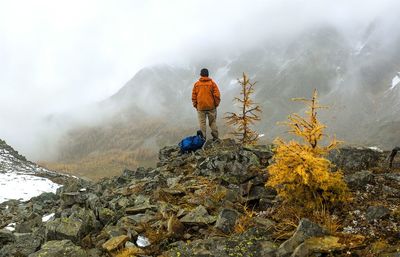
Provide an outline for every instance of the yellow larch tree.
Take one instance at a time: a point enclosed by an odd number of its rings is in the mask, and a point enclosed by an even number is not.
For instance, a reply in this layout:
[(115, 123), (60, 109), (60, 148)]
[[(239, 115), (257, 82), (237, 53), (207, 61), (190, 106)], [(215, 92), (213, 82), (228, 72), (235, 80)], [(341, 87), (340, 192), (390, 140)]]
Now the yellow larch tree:
[(238, 79), (238, 81), (241, 87), (241, 93), (240, 91), (241, 98), (235, 97), (233, 101), (239, 103), (240, 111), (239, 113), (228, 112), (224, 118), (227, 120), (228, 125), (234, 125), (234, 131), (232, 134), (238, 139), (241, 144), (255, 144), (259, 138), (259, 134), (250, 127), (255, 122), (260, 120), (259, 113), (261, 113), (261, 107), (254, 102), (251, 96), (254, 92), (254, 86), (256, 82), (252, 83), (248, 77), (244, 72), (242, 80)]
[(324, 207), (329, 207), (341, 202), (346, 202), (349, 198), (349, 192), (347, 186), (344, 181), (342, 172), (339, 170), (332, 172), (333, 165), (326, 157), (329, 151), (337, 147), (338, 142), (334, 137), (327, 146), (320, 145), (320, 141), (324, 138), (324, 129), (327, 127), (321, 123), (317, 118), (317, 110), (325, 107), (319, 105), (317, 98), (317, 92), (315, 89), (311, 99), (294, 99), (292, 100), (305, 102), (308, 106), (305, 119), (297, 114), (293, 114), (288, 117), (289, 121), (284, 123), (289, 129), (289, 133), (301, 138), (302, 143), (294, 140), (287, 143), (281, 139), (276, 139), (275, 143), (277, 147), (273, 158), (274, 162), (268, 169), (270, 177), (266, 185), (274, 187), (283, 199), (298, 206), (312, 210)]

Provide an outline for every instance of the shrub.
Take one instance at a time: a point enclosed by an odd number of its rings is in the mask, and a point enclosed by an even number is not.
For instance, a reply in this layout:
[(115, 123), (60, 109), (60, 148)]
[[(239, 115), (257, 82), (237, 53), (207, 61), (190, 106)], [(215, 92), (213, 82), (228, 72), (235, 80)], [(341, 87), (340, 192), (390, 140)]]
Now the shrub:
[(289, 121), (285, 123), (289, 128), (289, 133), (301, 138), (302, 142), (293, 140), (287, 143), (281, 139), (276, 139), (276, 151), (274, 157), (274, 162), (268, 169), (270, 177), (266, 185), (274, 187), (282, 198), (287, 201), (308, 209), (322, 208), (322, 206), (331, 206), (337, 203), (347, 201), (349, 197), (348, 189), (343, 179), (343, 175), (341, 171), (331, 172), (332, 166), (331, 162), (325, 158), (329, 151), (337, 147), (338, 142), (334, 137), (327, 146), (321, 146), (320, 142), (325, 136), (323, 132), (326, 126), (320, 123), (317, 117), (317, 110), (323, 107), (318, 104), (317, 97), (317, 92), (315, 89), (311, 99), (293, 99), (304, 102), (308, 105), (307, 116), (304, 118), (296, 114), (289, 115)]

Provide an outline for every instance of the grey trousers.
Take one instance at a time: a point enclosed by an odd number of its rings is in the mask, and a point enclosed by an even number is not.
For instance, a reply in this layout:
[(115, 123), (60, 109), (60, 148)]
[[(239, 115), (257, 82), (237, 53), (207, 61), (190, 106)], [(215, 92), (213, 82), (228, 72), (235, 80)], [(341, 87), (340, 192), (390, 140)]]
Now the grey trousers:
[(198, 117), (200, 128), (205, 138), (206, 136), (206, 120), (208, 116), (208, 119), (209, 125), (211, 129), (211, 134), (214, 139), (218, 139), (218, 129), (216, 124), (217, 112), (215, 108), (214, 110), (202, 111), (198, 111)]

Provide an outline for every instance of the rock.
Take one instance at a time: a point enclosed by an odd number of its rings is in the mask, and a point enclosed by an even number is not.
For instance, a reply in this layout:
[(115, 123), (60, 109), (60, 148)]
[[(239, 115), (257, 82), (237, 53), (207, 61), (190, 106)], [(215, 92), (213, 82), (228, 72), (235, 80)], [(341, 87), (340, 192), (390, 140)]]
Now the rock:
[(1, 229), (0, 232), (0, 247), (4, 246), (15, 241), (15, 237), (12, 232), (9, 231), (5, 229)]
[(369, 206), (366, 212), (366, 216), (367, 220), (371, 222), (371, 221), (381, 219), (386, 217), (390, 215), (390, 210), (387, 208), (383, 206)]
[(264, 166), (268, 166), (268, 164), (269, 160), (273, 157), (273, 153), (271, 147), (272, 146), (261, 145), (257, 145), (255, 146), (248, 146), (244, 147), (244, 150), (250, 151), (258, 157), (258, 159), (259, 165)]
[(88, 257), (87, 253), (80, 247), (73, 244), (71, 241), (67, 240), (64, 240), (60, 241), (49, 241), (44, 244), (41, 248), (42, 249), (28, 256), (31, 257), (54, 257), (58, 256), (69, 257)]
[(18, 233), (30, 233), (34, 227), (38, 227), (42, 225), (42, 216), (39, 215), (35, 213), (31, 213), (23, 222), (19, 223), (17, 223), (15, 230)]
[(150, 198), (147, 196), (141, 195), (139, 195), (135, 198), (134, 203), (135, 206), (140, 205), (150, 205)]
[(189, 257), (193, 256), (198, 257), (211, 257), (215, 256), (222, 257), (240, 256), (274, 257), (274, 254), (278, 246), (266, 237), (264, 236), (264, 232), (253, 229), (239, 235), (234, 235), (230, 237), (213, 237), (201, 240), (196, 240), (186, 243), (182, 241), (177, 242), (173, 245), (172, 249), (167, 252), (163, 253), (163, 256), (170, 256), (177, 257), (175, 256)]
[(98, 216), (100, 221), (103, 225), (109, 224), (107, 223), (115, 216), (115, 212), (113, 210), (106, 208), (100, 208), (98, 212)]
[(115, 237), (128, 234), (127, 233), (127, 229), (119, 227), (120, 226), (107, 226), (103, 228), (102, 233), (103, 233), (107, 234), (107, 238)]
[[(39, 250), (42, 242), (41, 238), (32, 234), (33, 233), (15, 233), (15, 242), (16, 243), (12, 244), (11, 250), (12, 256), (27, 256)], [(1, 254), (0, 254), (1, 257), (3, 255)]]
[(101, 207), (101, 203), (100, 199), (96, 194), (90, 193), (87, 195), (86, 206), (86, 207), (92, 209), (90, 210), (96, 211)]
[(209, 215), (205, 207), (201, 205), (195, 209), (188, 213), (187, 215), (180, 219), (181, 222), (185, 224), (196, 225), (207, 225), (215, 222), (216, 218), (213, 216)]
[(183, 237), (185, 231), (185, 227), (182, 223), (176, 216), (172, 215), (169, 219), (167, 224), (167, 228), (168, 234), (170, 237), (179, 239), (179, 238)]
[(389, 186), (383, 185), (382, 188), (382, 192), (387, 195), (395, 197), (400, 197), (400, 190), (397, 189)]
[(305, 257), (313, 255), (311, 254), (325, 253), (329, 253), (333, 251), (341, 250), (346, 248), (346, 245), (343, 244), (339, 242), (340, 238), (339, 237), (331, 236), (326, 236), (322, 237), (313, 237), (306, 240), (296, 248), (291, 256), (292, 257)]
[(36, 203), (41, 203), (45, 204), (52, 203), (56, 202), (59, 198), (59, 196), (51, 192), (47, 192), (43, 193), (38, 196), (31, 198), (31, 200), (29, 201)]
[(293, 236), (286, 241), (280, 245), (276, 253), (276, 257), (282, 257), (289, 256), (296, 248), (297, 247), (307, 239), (314, 237), (323, 236), (327, 234), (327, 232), (323, 230), (320, 226), (314, 223), (307, 219), (303, 218), (300, 222)]
[(226, 234), (228, 234), (232, 232), (236, 223), (237, 217), (238, 219), (239, 214), (238, 212), (232, 209), (223, 209), (219, 214), (216, 222), (215, 227), (216, 228), (220, 230)]
[(80, 195), (80, 192), (66, 192), (61, 194), (61, 202), (62, 208), (66, 208), (71, 206), (78, 202), (78, 199)]
[(147, 210), (151, 210), (155, 211), (157, 210), (157, 206), (153, 205), (146, 204), (142, 204), (134, 207), (130, 207), (125, 209), (125, 213), (128, 214), (132, 215), (141, 213), (145, 213)]
[(258, 217), (254, 217), (253, 220), (254, 223), (262, 227), (267, 230), (269, 230), (275, 226), (277, 224), (274, 221), (266, 218)]
[(400, 174), (390, 173), (386, 174), (385, 173), (385, 177), (389, 180), (391, 180), (396, 181), (400, 183)]
[(243, 163), (245, 163), (249, 165), (260, 166), (260, 162), (258, 157), (252, 151), (248, 151), (244, 150), (240, 152), (240, 157), (244, 159), (239, 160)]
[(48, 222), (46, 225), (46, 230), (47, 240), (60, 240), (67, 239), (72, 241), (76, 243), (79, 243), (80, 239), (83, 237), (82, 232), (84, 225), (81, 220), (76, 220), (69, 218), (58, 218), (53, 221)]
[(260, 244), (260, 248), (261, 248), (259, 257), (275, 257), (275, 253), (278, 248), (278, 246), (276, 243), (269, 241), (262, 241), (258, 244)]
[(182, 178), (182, 176), (177, 176), (179, 177), (168, 178), (167, 181), (167, 186), (170, 188), (175, 187), (179, 182)]
[(339, 168), (346, 171), (363, 170), (369, 169), (375, 167), (379, 166), (379, 161), (382, 157), (382, 153), (368, 148), (345, 147), (337, 150), (334, 150), (329, 153), (328, 158), (334, 164)]
[[(155, 219), (153, 213), (145, 212), (147, 213), (142, 213), (134, 215), (131, 215), (123, 217), (124, 219), (125, 217), (127, 221), (128, 219), (128, 223), (137, 224), (135, 225), (142, 223), (147, 223)], [(121, 218), (120, 221), (122, 220)]]
[(374, 177), (373, 173), (370, 171), (365, 170), (357, 172), (347, 175), (345, 175), (344, 179), (350, 187), (359, 188), (364, 188), (365, 186), (373, 181)]
[(159, 150), (159, 159), (161, 162), (164, 161), (168, 160), (170, 158), (174, 155), (175, 157), (179, 153), (180, 149), (178, 145), (173, 145), (175, 146), (169, 146), (163, 147), (163, 148)]
[(128, 240), (129, 242), (129, 237), (125, 235), (120, 235), (122, 236), (114, 237), (112, 238), (107, 241), (102, 245), (103, 249), (108, 250), (106, 251), (110, 252), (119, 248), (124, 245)]
[(96, 217), (92, 211), (88, 209), (80, 208), (79, 209), (73, 212), (70, 217), (72, 219), (78, 220), (82, 222), (81, 232), (82, 236), (84, 236), (92, 232), (95, 232), (101, 229), (101, 225), (99, 221), (97, 221)]

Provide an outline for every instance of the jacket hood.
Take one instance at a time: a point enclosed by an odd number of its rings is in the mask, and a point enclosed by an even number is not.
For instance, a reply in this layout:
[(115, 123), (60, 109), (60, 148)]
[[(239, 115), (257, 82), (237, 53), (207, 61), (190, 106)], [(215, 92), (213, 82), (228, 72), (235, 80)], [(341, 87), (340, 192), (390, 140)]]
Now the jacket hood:
[(213, 80), (211, 78), (207, 77), (200, 77), (199, 81), (204, 82)]

